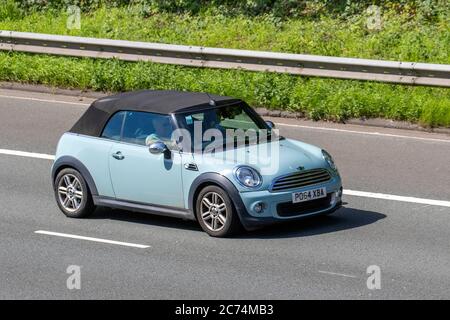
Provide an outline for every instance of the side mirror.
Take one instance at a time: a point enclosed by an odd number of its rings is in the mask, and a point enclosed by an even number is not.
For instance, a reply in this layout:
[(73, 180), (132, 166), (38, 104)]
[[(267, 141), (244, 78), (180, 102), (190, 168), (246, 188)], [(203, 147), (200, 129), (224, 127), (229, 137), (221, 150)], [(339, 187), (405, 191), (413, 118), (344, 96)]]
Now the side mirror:
[(161, 141), (158, 141), (150, 145), (149, 150), (150, 153), (153, 154), (158, 154), (165, 153), (168, 149), (166, 145)]
[(266, 121), (267, 126), (271, 129), (274, 129), (275, 128), (275, 124), (271, 121)]

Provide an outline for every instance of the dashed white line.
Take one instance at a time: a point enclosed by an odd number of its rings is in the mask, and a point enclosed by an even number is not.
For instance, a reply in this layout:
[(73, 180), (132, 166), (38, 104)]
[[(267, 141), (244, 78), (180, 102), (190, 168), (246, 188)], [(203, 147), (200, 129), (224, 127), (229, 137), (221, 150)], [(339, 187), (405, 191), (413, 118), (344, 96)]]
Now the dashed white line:
[(82, 236), (70, 234), (61, 233), (48, 231), (40, 230), (34, 232), (37, 234), (40, 234), (60, 237), (69, 238), (88, 241), (97, 242), (116, 245), (131, 247), (143, 249), (149, 248), (151, 246), (124, 242), (116, 241), (104, 239), (89, 237)]
[(0, 154), (10, 155), (15, 156), (26, 157), (33, 158), (50, 160), (54, 160), (56, 156), (52, 155), (39, 153), (28, 152), (13, 150), (4, 149), (0, 149)]
[(333, 128), (321, 127), (310, 126), (280, 123), (275, 123), (280, 126), (293, 127), (306, 129), (326, 131), (345, 133), (359, 134), (366, 135), (386, 137), (401, 138), (406, 139), (410, 139), (422, 141), (439, 142), (450, 143), (450, 140), (433, 138), (428, 138), (413, 136), (401, 135), (384, 133), (376, 132), (361, 131), (344, 129)]
[(364, 197), (379, 199), (397, 201), (413, 203), (424, 204), (429, 205), (446, 207), (450, 207), (450, 201), (437, 200), (421, 198), (402, 196), (388, 194), (359, 191), (346, 189), (342, 192), (346, 195)]
[(45, 102), (62, 104), (66, 104), (84, 106), (89, 106), (90, 104), (83, 103), (79, 102), (73, 102), (57, 100), (52, 100), (35, 98), (27, 97), (14, 96), (0, 95), (0, 98), (8, 98), (13, 99), (24, 100), (40, 102)]
[(357, 278), (356, 276), (352, 275), (345, 274), (332, 272), (318, 270), (319, 273), (330, 275), (345, 277), (350, 278)]
[[(343, 193), (345, 195), (363, 197), (379, 199), (397, 201), (437, 206), (446, 207), (450, 207), (450, 201), (420, 198), (388, 194), (368, 192), (362, 191), (357, 191), (348, 189), (344, 189)], [(55, 156), (53, 155), (37, 153), (27, 152), (14, 150), (0, 149), (0, 154), (10, 155), (17, 156), (35, 158), (39, 159), (54, 160)]]

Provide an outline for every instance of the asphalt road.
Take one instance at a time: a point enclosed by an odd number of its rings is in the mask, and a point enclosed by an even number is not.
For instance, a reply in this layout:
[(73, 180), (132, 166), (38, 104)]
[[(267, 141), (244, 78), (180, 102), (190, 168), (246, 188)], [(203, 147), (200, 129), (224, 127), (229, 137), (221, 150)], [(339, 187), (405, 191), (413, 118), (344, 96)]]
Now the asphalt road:
[[(344, 187), (353, 191), (410, 197), (404, 201), (378, 199), (376, 195), (345, 196), (345, 207), (332, 216), (275, 226), (229, 239), (210, 238), (193, 222), (116, 210), (99, 209), (92, 218), (80, 220), (65, 218), (55, 205), (50, 180), (51, 160), (5, 154), (12, 150), (54, 155), (58, 139), (82, 114), (90, 100), (71, 97), (0, 90), (0, 207), (0, 299), (89, 299), (93, 298), (212, 299), (383, 299), (435, 299), (450, 298), (450, 209), (448, 205), (450, 200), (450, 136), (389, 129), (318, 123), (285, 119), (276, 119), (283, 135), (321, 146), (333, 154), (343, 177)], [(40, 230), (147, 245), (145, 249), (34, 233)], [(66, 286), (68, 265), (81, 266), (81, 290), (69, 290)], [(371, 290), (366, 286), (369, 265), (378, 265), (381, 271), (381, 289)], [(442, 200), (440, 205), (423, 204), (416, 198)]]

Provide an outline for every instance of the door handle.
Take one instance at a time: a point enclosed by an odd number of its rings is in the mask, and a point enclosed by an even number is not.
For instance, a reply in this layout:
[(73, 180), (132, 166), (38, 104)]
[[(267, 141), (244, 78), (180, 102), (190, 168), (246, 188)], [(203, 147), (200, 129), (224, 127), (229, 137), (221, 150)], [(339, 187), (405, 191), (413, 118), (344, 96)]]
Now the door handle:
[(126, 157), (119, 151), (115, 152), (117, 153), (112, 154), (112, 157), (118, 160), (122, 160)]

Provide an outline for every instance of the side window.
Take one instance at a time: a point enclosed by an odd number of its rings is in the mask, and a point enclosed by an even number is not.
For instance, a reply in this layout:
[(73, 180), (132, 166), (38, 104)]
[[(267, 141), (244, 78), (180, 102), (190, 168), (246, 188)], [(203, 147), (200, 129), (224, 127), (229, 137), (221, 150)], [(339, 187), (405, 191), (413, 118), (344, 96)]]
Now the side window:
[(159, 140), (169, 144), (173, 132), (173, 128), (170, 116), (152, 113), (140, 112), (131, 112), (127, 112), (123, 132), (122, 141), (142, 145), (148, 145)]
[(122, 112), (115, 113), (110, 119), (106, 125), (102, 133), (101, 137), (113, 140), (120, 140), (121, 136), (121, 131), (125, 112), (121, 111)]

